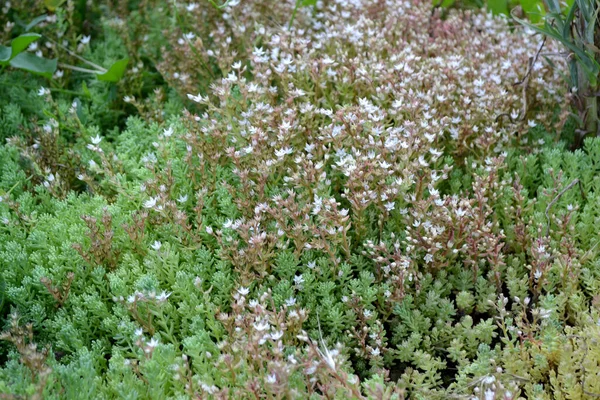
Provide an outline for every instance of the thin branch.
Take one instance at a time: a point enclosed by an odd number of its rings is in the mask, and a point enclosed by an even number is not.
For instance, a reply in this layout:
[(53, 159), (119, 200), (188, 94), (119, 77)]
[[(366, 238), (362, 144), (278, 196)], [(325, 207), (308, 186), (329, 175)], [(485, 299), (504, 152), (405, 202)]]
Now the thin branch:
[(99, 72), (106, 73), (107, 71), (106, 69), (80, 56), (71, 50), (64, 46), (49, 38), (45, 36), (46, 39), (58, 46), (67, 52), (67, 53), (83, 62), (97, 69), (98, 69)]
[[(580, 180), (576, 178), (566, 187), (550, 202), (546, 208), (545, 213), (545, 215), (547, 219), (547, 226), (545, 236), (549, 236), (551, 223), (551, 219), (549, 213), (550, 210), (553, 205), (570, 189), (575, 185), (579, 183), (581, 185)], [(580, 188), (582, 190), (581, 186)]]
[(60, 67), (80, 72), (95, 74), (102, 73), (102, 71), (93, 70), (85, 68), (74, 66), (67, 64), (60, 63), (59, 66)]
[(545, 44), (546, 40), (546, 36), (544, 36), (534, 56), (529, 58), (527, 71), (525, 75), (521, 81), (512, 85), (515, 86), (522, 85), (522, 95), (523, 107), (522, 114), (520, 117), (521, 121), (525, 120), (527, 113), (528, 108), (527, 95), (527, 91), (529, 87), (530, 78), (541, 51)]
[(541, 41), (540, 45), (533, 58), (529, 58), (529, 62), (528, 69), (525, 75), (522, 80), (513, 84), (513, 86), (515, 86), (525, 84), (525, 87), (528, 87), (529, 82), (529, 78), (533, 70), (533, 68), (538, 59), (541, 52), (545, 44), (546, 40), (546, 36), (543, 36), (542, 43)]
[(581, 383), (582, 391), (585, 395), (596, 398), (600, 398), (600, 394), (587, 391), (585, 388), (586, 376), (586, 369), (584, 363), (587, 357), (589, 349), (587, 343), (587, 338), (576, 335), (570, 335), (566, 337), (569, 338), (582, 339), (584, 349), (584, 353), (581, 361), (580, 366), (582, 377)]

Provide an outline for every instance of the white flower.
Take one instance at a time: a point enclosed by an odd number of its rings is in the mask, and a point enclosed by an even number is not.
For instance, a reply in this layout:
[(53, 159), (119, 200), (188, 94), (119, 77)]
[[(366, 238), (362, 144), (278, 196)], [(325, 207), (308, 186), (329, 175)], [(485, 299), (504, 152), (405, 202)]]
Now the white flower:
[(162, 248), (162, 243), (160, 241), (156, 241), (150, 246), (156, 251), (160, 250), (161, 246)]
[(271, 339), (275, 340), (276, 341), (280, 339), (283, 336), (284, 332), (282, 331), (276, 331), (272, 333), (271, 334)]
[(370, 351), (370, 352), (372, 356), (378, 356), (380, 354), (380, 350), (379, 348), (375, 348)]
[(126, 103), (130, 103), (134, 101), (134, 97), (130, 96), (125, 96), (124, 95), (123, 100)]
[(42, 87), (41, 87), (38, 92), (38, 96), (43, 96), (48, 95), (50, 94), (50, 90), (46, 88)]
[(136, 329), (134, 333), (135, 335), (135, 336), (139, 337), (143, 335), (143, 329), (141, 328), (137, 328), (139, 329)]
[(533, 120), (528, 120), (528, 126), (531, 128), (535, 127), (537, 125), (535, 121)]
[(279, 149), (275, 151), (275, 153), (276, 157), (280, 159), (284, 157), (286, 155), (292, 154), (293, 153), (293, 149), (290, 147), (284, 147), (286, 148)]
[(387, 202), (389, 203), (385, 203), (385, 209), (389, 212), (390, 212), (395, 209), (395, 203), (393, 202)]
[(291, 297), (285, 301), (285, 304), (289, 307), (294, 306), (296, 303), (296, 299), (293, 297)]
[(268, 321), (262, 320), (264, 321), (256, 322), (253, 324), (254, 328), (258, 331), (264, 331), (269, 329), (270, 327), (270, 323), (269, 325)]
[(188, 196), (186, 195), (180, 195), (178, 199), (176, 200), (180, 203), (184, 203), (188, 200)]
[(166, 301), (171, 294), (170, 292), (168, 293), (164, 291), (155, 298), (160, 302), (162, 302)]
[(155, 207), (157, 202), (157, 198), (155, 197), (153, 197), (148, 200), (144, 202), (144, 208), (153, 208)]
[(173, 128), (171, 127), (166, 128), (168, 129), (164, 129), (163, 134), (167, 138), (172, 136), (173, 132)]
[(91, 140), (94, 145), (98, 145), (102, 140), (102, 139), (99, 135), (95, 135), (97, 136), (91, 137)]
[(545, 319), (549, 318), (551, 315), (552, 311), (551, 310), (543, 309), (545, 308), (540, 308), (539, 310), (539, 314), (540, 318)]
[(277, 379), (276, 375), (274, 374), (269, 374), (266, 379), (267, 383), (273, 384), (276, 383)]
[(197, 103), (202, 103), (208, 100), (208, 98), (204, 98), (201, 94), (196, 95), (196, 96), (191, 94), (187, 94), (187, 97), (191, 100)]
[(159, 342), (157, 339), (153, 338), (146, 344), (151, 348), (154, 348), (158, 346)]
[(237, 291), (240, 295), (245, 296), (249, 293), (249, 288), (244, 287), (240, 287)]
[(91, 39), (91, 36), (87, 35), (89, 36), (83, 36), (80, 41), (82, 45), (83, 43), (84, 45), (89, 43)]

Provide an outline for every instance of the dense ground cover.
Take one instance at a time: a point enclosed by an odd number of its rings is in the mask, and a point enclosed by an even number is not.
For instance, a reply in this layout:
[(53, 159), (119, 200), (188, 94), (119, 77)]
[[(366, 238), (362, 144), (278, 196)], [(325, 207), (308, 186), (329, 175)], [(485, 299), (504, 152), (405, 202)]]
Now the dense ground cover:
[[(541, 38), (480, 11), (432, 11), (429, 1), (322, 1), (294, 12), (294, 2), (244, 1), (219, 8), (208, 2), (188, 3), (148, 0), (137, 2), (24, 2), (3, 8), (3, 43), (22, 33), (34, 17), (47, 13), (32, 30), (44, 34), (28, 51), (60, 62), (52, 80), (7, 66), (0, 74), (0, 264), (0, 392), (6, 398), (369, 398), (586, 399), (600, 396), (598, 224), (600, 220), (600, 139), (587, 139), (578, 150), (571, 150), (572, 125), (560, 59), (551, 66), (537, 58), (528, 75), (528, 60), (536, 54)], [(82, 69), (86, 61), (104, 67), (129, 56), (127, 74), (116, 83), (104, 82)]]

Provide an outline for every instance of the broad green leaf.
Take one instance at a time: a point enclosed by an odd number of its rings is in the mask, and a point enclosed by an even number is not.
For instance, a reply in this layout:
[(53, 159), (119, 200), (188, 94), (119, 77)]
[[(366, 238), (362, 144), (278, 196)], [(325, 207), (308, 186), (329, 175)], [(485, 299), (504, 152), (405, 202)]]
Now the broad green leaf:
[(13, 58), (22, 52), (33, 42), (39, 39), (41, 35), (34, 33), (25, 33), (12, 40), (11, 44), (12, 52), (11, 57)]
[(120, 80), (124, 74), (127, 65), (129, 60), (126, 58), (121, 60), (120, 60), (111, 65), (111, 67), (104, 73), (97, 73), (97, 78), (102, 81), (115, 82)]
[(494, 15), (507, 14), (508, 14), (508, 1), (506, 0), (488, 0), (488, 8)]
[(543, 4), (540, 0), (520, 0), (521, 7), (526, 14), (528, 16), (532, 23), (538, 23), (542, 18), (545, 14), (545, 10)]
[(13, 59), (18, 55), (24, 51), (30, 44), (41, 37), (41, 35), (34, 33), (26, 33), (12, 40), (10, 48), (5, 46), (0, 46), (0, 65), (7, 65), (11, 59)]
[(28, 31), (40, 23), (46, 20), (47, 16), (48, 15), (44, 14), (33, 19), (30, 23), (25, 26), (25, 30)]
[(37, 74), (50, 78), (51, 78), (57, 67), (57, 59), (48, 59), (42, 58), (30, 53), (21, 53), (15, 57), (9, 62), (12, 67), (21, 69)]
[(49, 11), (54, 11), (63, 4), (66, 0), (44, 0), (44, 4)]
[(12, 49), (8, 47), (0, 45), (0, 65), (6, 65), (10, 59), (11, 55)]
[(316, 5), (316, 0), (301, 0), (300, 5), (302, 6), (300, 7), (305, 7), (312, 6)]

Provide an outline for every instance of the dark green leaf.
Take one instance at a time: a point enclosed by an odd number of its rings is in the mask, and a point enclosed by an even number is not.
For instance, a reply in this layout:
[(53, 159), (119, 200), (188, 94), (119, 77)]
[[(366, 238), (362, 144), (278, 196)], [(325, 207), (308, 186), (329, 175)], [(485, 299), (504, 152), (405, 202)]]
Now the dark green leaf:
[(508, 1), (506, 0), (488, 0), (488, 7), (491, 12), (495, 15), (506, 14), (508, 14)]
[(1, 46), (0, 44), (0, 65), (6, 65), (10, 59), (11, 53), (11, 48), (5, 46)]
[(39, 39), (41, 35), (34, 33), (25, 33), (12, 40), (11, 44), (12, 52), (11, 57), (13, 58), (22, 52), (33, 42)]
[(44, 3), (47, 9), (51, 11), (55, 11), (56, 9), (57, 8), (63, 4), (66, 0), (44, 0)]
[(538, 23), (541, 19), (545, 13), (545, 11), (543, 7), (543, 3), (539, 0), (520, 0), (521, 7), (526, 14), (533, 23)]
[(567, 37), (570, 33), (571, 25), (574, 19), (576, 9), (578, 8), (577, 4), (574, 3), (569, 9), (569, 11), (566, 17), (565, 24), (563, 28), (563, 37)]
[(123, 76), (127, 66), (128, 62), (128, 58), (125, 58), (116, 62), (109, 68), (107, 72), (103, 73), (98, 73), (97, 78), (102, 81), (115, 82), (119, 81)]
[(57, 60), (53, 59), (52, 60), (39, 57), (33, 54), (27, 53), (21, 53), (15, 57), (9, 62), (12, 67), (21, 69), (37, 74), (50, 78), (51, 78), (57, 67)]

